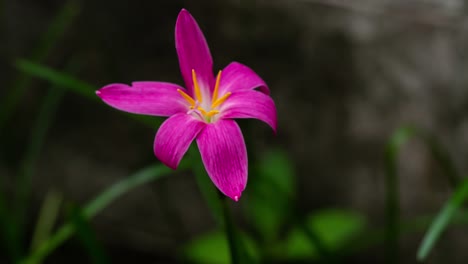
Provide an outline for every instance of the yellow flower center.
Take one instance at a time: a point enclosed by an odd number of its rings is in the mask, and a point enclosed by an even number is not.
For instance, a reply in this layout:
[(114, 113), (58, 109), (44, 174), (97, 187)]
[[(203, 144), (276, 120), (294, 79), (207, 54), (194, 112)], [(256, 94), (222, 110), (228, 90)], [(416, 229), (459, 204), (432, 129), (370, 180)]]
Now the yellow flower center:
[(208, 110), (204, 109), (201, 104), (203, 103), (203, 98), (197, 79), (196, 74), (194, 69), (192, 69), (192, 78), (194, 87), (194, 91), (195, 99), (190, 96), (186, 93), (180, 89), (177, 90), (182, 97), (190, 104), (190, 110), (188, 113), (196, 112), (198, 114), (207, 121), (210, 122), (213, 116), (219, 113), (219, 110), (217, 110), (217, 107), (224, 103), (231, 94), (231, 92), (228, 92), (222, 96), (218, 98), (218, 93), (221, 74), (220, 70), (217, 76), (214, 90), (212, 96), (211, 100), (211, 104)]

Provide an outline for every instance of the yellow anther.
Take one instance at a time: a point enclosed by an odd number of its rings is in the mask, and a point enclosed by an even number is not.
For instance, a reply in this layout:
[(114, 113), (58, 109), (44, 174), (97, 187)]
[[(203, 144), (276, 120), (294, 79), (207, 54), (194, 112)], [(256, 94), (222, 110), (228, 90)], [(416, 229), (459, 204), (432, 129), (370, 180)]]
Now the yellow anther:
[(199, 110), (203, 116), (207, 116), (207, 112), (201, 107), (198, 107), (197, 110)]
[(227, 93), (223, 95), (223, 96), (212, 103), (211, 108), (215, 108), (224, 102), (231, 94), (231, 92), (227, 92)]
[(209, 111), (206, 115), (206, 116), (211, 117), (219, 113), (219, 111), (217, 110), (213, 110)]
[(220, 70), (218, 73), (216, 80), (214, 91), (213, 90), (212, 102), (215, 102), (217, 100), (219, 87), (220, 79), (222, 71)]
[(193, 107), (195, 104), (195, 103), (194, 99), (187, 94), (183, 91), (181, 89), (177, 89), (177, 92), (191, 105), (191, 109), (193, 109)]
[(192, 69), (192, 77), (194, 88), (194, 93), (198, 102), (202, 103), (202, 96), (200, 88), (197, 81), (196, 74), (194, 69)]

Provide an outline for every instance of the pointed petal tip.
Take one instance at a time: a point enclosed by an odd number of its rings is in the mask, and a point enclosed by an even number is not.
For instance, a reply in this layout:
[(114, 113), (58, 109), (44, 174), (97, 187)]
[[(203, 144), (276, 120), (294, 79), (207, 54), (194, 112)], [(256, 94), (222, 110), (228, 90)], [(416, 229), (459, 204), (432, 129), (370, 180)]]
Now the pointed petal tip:
[(233, 197), (233, 200), (236, 202), (238, 202), (240, 198), (240, 194), (238, 197), (237, 195)]
[(162, 163), (166, 166), (173, 170), (176, 170), (178, 166), (178, 163), (176, 162), (169, 161), (171, 162), (169, 162), (164, 159), (164, 156), (158, 154), (161, 154), (155, 150), (157, 149), (154, 149), (154, 153), (156, 158)]
[(182, 8), (178, 15), (178, 16), (177, 20), (181, 19), (183, 17), (187, 17), (187, 16), (191, 17), (191, 15), (189, 11), (184, 8)]

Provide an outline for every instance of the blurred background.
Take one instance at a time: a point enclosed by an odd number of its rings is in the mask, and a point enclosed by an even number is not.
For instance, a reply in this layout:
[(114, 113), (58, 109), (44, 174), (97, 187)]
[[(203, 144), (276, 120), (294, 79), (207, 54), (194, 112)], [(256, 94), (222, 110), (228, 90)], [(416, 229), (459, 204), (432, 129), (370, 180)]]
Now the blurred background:
[[(244, 200), (230, 205), (237, 224), (256, 241), (287, 240), (294, 225), (291, 215), (300, 217), (331, 215), (361, 241), (363, 236), (371, 242), (351, 250), (351, 235), (335, 250), (341, 258), (331, 260), (309, 250), (298, 239), (297, 245), (264, 244), (262, 263), (384, 263), (388, 248), (380, 237), (388, 219), (385, 149), (392, 134), (403, 125), (415, 126), (437, 138), (455, 171), (467, 172), (468, 142), (468, 76), (465, 72), (468, 67), (468, 4), (461, 0), (354, 0), (256, 0), (199, 1), (47, 0), (4, 1), (0, 2), (0, 174), (5, 216), (16, 209), (18, 193), (24, 193), (23, 238), (17, 243), (28, 250), (44, 204), (57, 209), (52, 226), (59, 226), (70, 218), (71, 204), (82, 207), (106, 188), (150, 164), (159, 164), (152, 151), (154, 136), (161, 119), (156, 118), (153, 126), (147, 126), (93, 98), (92, 91), (109, 83), (148, 80), (165, 81), (182, 84), (174, 42), (175, 21), (181, 8), (189, 10), (202, 28), (212, 52), (215, 72), (234, 60), (244, 63), (256, 71), (268, 84), (278, 109), (278, 135), (274, 135), (267, 125), (255, 120), (239, 121), (248, 145), (250, 174)], [(184, 171), (179, 172), (138, 187), (121, 196), (83, 226), (109, 263), (178, 263), (183, 262), (218, 263), (219, 259), (206, 260), (192, 252), (207, 250), (212, 256), (216, 250), (191, 248), (191, 242), (218, 228), (192, 173)], [(454, 190), (424, 141), (412, 140), (401, 148), (397, 157), (400, 220), (435, 215)], [(293, 198), (283, 203), (273, 203), (273, 210), (282, 214), (280, 223), (271, 225), (274, 231), (260, 230), (266, 226), (255, 214), (269, 217), (268, 212), (254, 201), (262, 179), (270, 174), (278, 174), (279, 185), (285, 185)], [(427, 259), (427, 263), (464, 263), (468, 257), (466, 238), (468, 232), (464, 226), (452, 226), (439, 240)], [(45, 258), (43, 263), (92, 263), (85, 244), (78, 236), (71, 238)], [(395, 263), (415, 263), (417, 250), (428, 224), (400, 234), (394, 259)], [(4, 239), (0, 255), (0, 263), (11, 263), (8, 239)], [(91, 93), (60, 87), (68, 81), (80, 87), (89, 86)], [(77, 80), (61, 79), (43, 69), (49, 69)], [(322, 224), (334, 231), (338, 227), (325, 217)], [(295, 248), (280, 257), (273, 252), (287, 247)], [(46, 197), (60, 202), (61, 206), (50, 206)], [(275, 196), (275, 188), (267, 188), (267, 194)], [(369, 235), (365, 230), (377, 230)]]

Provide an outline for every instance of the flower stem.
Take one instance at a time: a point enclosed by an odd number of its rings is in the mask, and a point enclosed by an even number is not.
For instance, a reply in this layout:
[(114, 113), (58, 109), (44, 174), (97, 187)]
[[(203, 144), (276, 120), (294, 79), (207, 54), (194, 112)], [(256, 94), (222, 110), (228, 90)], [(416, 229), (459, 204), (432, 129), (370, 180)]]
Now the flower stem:
[(236, 235), (236, 231), (229, 208), (229, 201), (227, 197), (220, 193), (219, 192), (219, 196), (222, 201), (223, 209), (222, 211), (223, 215), (224, 227), (230, 251), (231, 260), (231, 264), (236, 264), (240, 263), (239, 253), (240, 253), (238, 246), (238, 238)]

